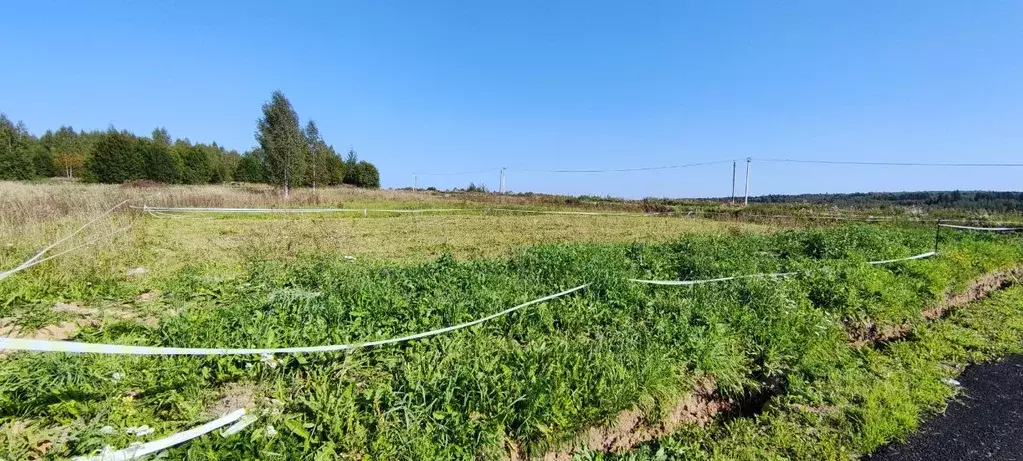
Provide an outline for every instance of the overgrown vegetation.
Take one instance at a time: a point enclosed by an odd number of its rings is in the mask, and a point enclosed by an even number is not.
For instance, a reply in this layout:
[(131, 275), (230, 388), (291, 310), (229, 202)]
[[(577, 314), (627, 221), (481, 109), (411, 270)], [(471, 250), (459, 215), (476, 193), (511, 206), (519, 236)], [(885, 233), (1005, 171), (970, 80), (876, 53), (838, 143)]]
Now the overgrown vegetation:
[[(885, 266), (865, 265), (866, 260), (902, 257), (931, 249), (931, 229), (856, 226), (825, 230), (787, 231), (772, 235), (686, 236), (666, 244), (561, 244), (522, 249), (507, 259), (456, 260), (450, 257), (414, 264), (344, 259), (342, 255), (300, 251), (282, 259), (251, 247), (237, 273), (224, 274), (199, 261), (187, 262), (173, 273), (142, 280), (100, 270), (72, 278), (43, 270), (9, 279), (0, 286), (0, 317), (30, 317), (36, 326), (61, 319), (28, 315), (47, 310), (57, 301), (137, 310), (154, 321), (114, 317), (82, 329), (76, 340), (172, 346), (287, 346), (339, 343), (385, 338), (465, 321), (582, 283), (593, 285), (576, 295), (531, 307), (471, 329), (396, 346), (341, 354), (239, 358), (140, 357), (15, 353), (0, 361), (0, 417), (11, 431), (0, 431), (1, 456), (18, 460), (44, 452), (52, 457), (93, 452), (105, 445), (124, 446), (135, 440), (122, 429), (148, 423), (157, 437), (207, 420), (225, 401), (267, 411), (243, 436), (201, 438), (169, 451), (173, 458), (266, 457), (332, 459), (343, 455), (367, 459), (502, 459), (514, 445), (535, 456), (556, 447), (588, 427), (604, 423), (623, 410), (638, 407), (655, 416), (692, 391), (695, 382), (712, 382), (718, 397), (745, 400), (773, 386), (812, 403), (839, 399), (815, 393), (820, 384), (867, 375), (845, 375), (873, 352), (854, 352), (849, 337), (864, 326), (924, 325), (921, 311), (978, 275), (1023, 261), (1023, 249), (1017, 239), (964, 233), (945, 233), (940, 257)], [(786, 279), (752, 279), (690, 287), (651, 287), (628, 282), (628, 278), (680, 279), (794, 270), (804, 274)], [(847, 401), (879, 435), (849, 448), (853, 454), (893, 436), (883, 425), (899, 423), (849, 397)], [(714, 450), (707, 435), (677, 442), (695, 450)], [(161, 292), (153, 301), (140, 301), (138, 294)], [(787, 451), (794, 458), (811, 452)]]
[[(212, 184), (239, 181), (274, 184), (291, 187), (310, 187), (348, 184), (360, 187), (376, 188), (380, 186), (379, 173), (373, 164), (358, 159), (353, 149), (349, 149), (348, 158), (343, 160), (333, 147), (323, 140), (315, 123), (311, 119), (303, 130), (300, 126), (298, 117), (282, 93), (274, 92), (269, 107), (275, 115), (269, 119), (264, 116), (255, 138), (261, 145), (242, 154), (216, 144), (194, 143), (186, 138), (173, 140), (165, 128), (155, 128), (148, 138), (110, 126), (106, 131), (75, 131), (72, 127), (62, 126), (55, 131), (48, 130), (40, 137), (33, 136), (22, 122), (15, 123), (0, 113), (0, 180), (23, 180), (60, 176), (114, 184), (143, 180), (169, 184)], [(269, 131), (279, 134), (270, 137)]]
[(954, 312), (947, 318), (916, 328), (906, 340), (860, 350), (840, 350), (832, 359), (831, 372), (811, 379), (791, 381), (786, 393), (770, 401), (764, 412), (755, 418), (740, 418), (723, 422), (708, 429), (692, 427), (623, 455), (608, 456), (593, 452), (584, 458), (641, 461), (723, 459), (757, 460), (768, 459), (846, 459), (870, 453), (884, 444), (907, 437), (917, 430), (923, 419), (943, 410), (948, 399), (954, 397), (959, 389), (948, 380), (959, 374), (965, 366), (1023, 352), (1023, 287), (1014, 286), (985, 300)]

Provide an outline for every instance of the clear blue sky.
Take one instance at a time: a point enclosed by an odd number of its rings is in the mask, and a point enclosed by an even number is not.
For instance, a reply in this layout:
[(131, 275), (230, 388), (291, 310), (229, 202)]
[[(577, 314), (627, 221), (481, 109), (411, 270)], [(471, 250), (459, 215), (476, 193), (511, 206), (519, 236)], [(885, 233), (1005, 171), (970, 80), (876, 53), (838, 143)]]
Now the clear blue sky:
[[(303, 120), (316, 119), (324, 138), (341, 151), (350, 145), (380, 167), (384, 187), (411, 186), (413, 172), (465, 171), (504, 166), (511, 168), (618, 168), (682, 163), (740, 157), (952, 162), (1023, 162), (1023, 1), (598, 2), (482, 1), (396, 2), (193, 2), (189, 1), (17, 2), (5, 6), (0, 22), (0, 42), (5, 43), (0, 83), (0, 110), (38, 134), (66, 123), (83, 130), (114, 126), (142, 133), (164, 125), (173, 136), (218, 143), (242, 151), (254, 146), (253, 131), (262, 104), (276, 88), (285, 91)], [(1023, 190), (1023, 169), (890, 168), (753, 163), (751, 194), (936, 189)], [(641, 196), (721, 196), (730, 193), (730, 164), (659, 172), (563, 175), (509, 171), (508, 187), (513, 190)], [(420, 179), (420, 183), (448, 187), (478, 182), (497, 188), (498, 173)]]

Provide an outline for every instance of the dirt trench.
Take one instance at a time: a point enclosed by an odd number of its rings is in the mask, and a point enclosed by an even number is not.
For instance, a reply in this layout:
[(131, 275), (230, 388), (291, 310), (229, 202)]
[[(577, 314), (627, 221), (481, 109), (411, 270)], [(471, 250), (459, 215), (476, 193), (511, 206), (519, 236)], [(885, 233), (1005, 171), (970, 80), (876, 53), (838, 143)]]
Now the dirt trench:
[[(1008, 269), (990, 272), (970, 282), (965, 291), (954, 293), (948, 293), (944, 299), (920, 312), (924, 321), (931, 321), (943, 318), (950, 312), (987, 297), (994, 292), (1004, 289), (1023, 280), (1023, 264)], [(871, 324), (865, 327), (849, 331), (850, 340), (854, 348), (860, 348), (901, 339), (908, 335), (913, 326), (909, 324), (894, 325), (883, 327)]]
[[(665, 418), (653, 419), (637, 408), (620, 412), (610, 425), (590, 427), (559, 448), (534, 457), (523, 454), (521, 445), (509, 442), (509, 461), (539, 460), (548, 461), (570, 461), (574, 453), (598, 451), (609, 453), (620, 453), (636, 447), (643, 443), (669, 435), (680, 427), (693, 424), (704, 426), (721, 417), (747, 417), (752, 415), (747, 411), (743, 411), (744, 402), (735, 402), (717, 395), (714, 383), (708, 380), (695, 386), (693, 392), (673, 405), (667, 412)], [(989, 296), (993, 293), (1023, 280), (1023, 264), (1009, 269), (990, 272), (972, 281), (963, 292), (948, 293), (944, 299), (921, 312), (922, 316), (927, 322), (940, 319), (952, 311)], [(849, 331), (851, 346), (858, 348), (900, 339), (905, 337), (912, 329), (912, 325), (905, 324), (882, 329), (872, 325), (858, 331)], [(782, 393), (784, 386), (766, 386), (769, 390), (763, 394), (750, 397), (750, 399), (765, 402), (775, 395)], [(763, 404), (750, 407), (762, 408)]]

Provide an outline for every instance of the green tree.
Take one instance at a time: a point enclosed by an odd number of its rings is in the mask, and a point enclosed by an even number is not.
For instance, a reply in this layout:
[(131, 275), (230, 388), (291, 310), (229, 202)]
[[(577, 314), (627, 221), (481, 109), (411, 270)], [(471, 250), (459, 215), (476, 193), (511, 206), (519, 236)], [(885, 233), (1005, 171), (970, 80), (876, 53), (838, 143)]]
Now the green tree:
[(266, 155), (266, 168), (270, 182), (283, 188), (285, 197), (289, 196), (291, 187), (301, 183), (304, 176), (307, 152), (304, 136), (299, 124), (298, 116), (288, 99), (279, 90), (272, 93), (270, 100), (262, 106), (263, 117), (258, 120), (255, 137)]
[(118, 131), (111, 126), (104, 135), (99, 138), (86, 165), (89, 175), (89, 179), (104, 183), (121, 183), (138, 179), (142, 177), (143, 161), (135, 135), (125, 131)]
[(310, 185), (315, 189), (318, 181), (322, 184), (325, 173), (324, 156), (326, 146), (320, 136), (318, 128), (314, 120), (309, 120), (303, 132), (305, 138), (306, 150), (306, 162), (307, 166), (306, 183)]
[(58, 174), (71, 178), (75, 176), (76, 172), (80, 172), (85, 163), (89, 149), (85, 144), (84, 137), (75, 132), (71, 126), (61, 126), (57, 131), (53, 132), (48, 131), (42, 138), (43, 145), (52, 154), (54, 166)]
[(359, 179), (357, 178), (358, 172), (357, 174), (358, 155), (354, 148), (350, 146), (347, 152), (344, 162), (345, 170), (345, 174), (343, 179), (343, 183), (358, 186)]
[(247, 152), (240, 158), (234, 174), (234, 180), (243, 182), (262, 183), (267, 181), (267, 174), (264, 165), (265, 156), (261, 148), (256, 148)]
[(151, 136), (152, 140), (160, 144), (162, 144), (168, 147), (172, 146), (172, 140), (169, 133), (165, 127), (157, 127), (152, 131)]
[(346, 166), (344, 162), (331, 147), (324, 163), (324, 167), (326, 172), (325, 178), (328, 185), (338, 185), (342, 184), (346, 174)]
[(37, 139), (30, 137), (29, 142), (29, 151), (34, 164), (34, 176), (47, 178), (55, 176), (54, 158), (50, 151), (44, 147), (42, 143)]
[(220, 147), (216, 153), (214, 173), (212, 180), (215, 183), (224, 183), (234, 181), (234, 176), (240, 162), (241, 157), (236, 150), (228, 151)]
[[(347, 172), (345, 177), (346, 183), (365, 188), (380, 188), (380, 181), (378, 169), (372, 163), (365, 161), (358, 161), (352, 169)], [(351, 183), (347, 180), (351, 176)]]
[(28, 133), (23, 123), (14, 124), (4, 114), (0, 114), (0, 179), (30, 179), (35, 175), (35, 170)]
[(183, 166), (181, 174), (182, 180), (185, 184), (206, 184), (210, 182), (213, 177), (215, 166), (211, 147), (200, 144), (190, 146), (182, 151), (182, 162)]
[(159, 129), (153, 131), (153, 139), (139, 139), (139, 147), (143, 160), (143, 177), (155, 181), (165, 183), (177, 183), (180, 178), (180, 167), (179, 163), (173, 154), (168, 138), (159, 137)]

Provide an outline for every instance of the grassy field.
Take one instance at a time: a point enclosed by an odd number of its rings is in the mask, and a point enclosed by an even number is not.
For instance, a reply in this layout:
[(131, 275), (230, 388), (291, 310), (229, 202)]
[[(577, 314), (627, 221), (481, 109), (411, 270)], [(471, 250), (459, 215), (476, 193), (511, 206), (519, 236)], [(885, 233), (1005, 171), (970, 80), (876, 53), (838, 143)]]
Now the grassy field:
[[(798, 230), (666, 216), (491, 215), (195, 215), (167, 217), (120, 211), (96, 224), (99, 236), (130, 223), (133, 228), (102, 242), (0, 281), (0, 327), (7, 336), (139, 345), (190, 347), (278, 347), (349, 343), (394, 337), (467, 321), (585, 283), (586, 289), (467, 329), (397, 345), (331, 354), (219, 357), (118, 356), (15, 352), (0, 357), (0, 459), (65, 458), (150, 440), (201, 424), (229, 410), (245, 407), (260, 417), (248, 430), (228, 438), (210, 434), (167, 451), (172, 459), (500, 459), (601, 457), (610, 449), (638, 459), (738, 457), (846, 458), (867, 453), (879, 444), (903, 435), (951, 391), (926, 384), (937, 378), (932, 363), (951, 356), (962, 362), (991, 356), (1018, 343), (1018, 290), (979, 306), (988, 315), (931, 321), (935, 308), (979, 277), (1023, 263), (1023, 246), (1017, 237), (945, 231), (938, 258), (870, 266), (866, 261), (911, 256), (933, 248), (933, 227), (864, 225)], [(279, 206), (282, 202), (252, 198), (234, 188), (176, 188), (143, 198), (150, 190), (108, 186), (3, 184), (3, 268), (13, 267), (51, 240), (121, 200), (144, 200), (151, 205), (204, 206)], [(363, 207), (475, 207), (451, 197), (345, 189), (315, 201), (300, 192), (288, 205)], [(787, 279), (753, 278), (686, 287), (641, 285), (627, 279), (688, 279), (798, 270)], [(941, 348), (932, 343), (950, 334), (947, 325), (978, 332), (988, 342)], [(909, 333), (919, 337), (893, 347), (884, 341)], [(126, 430), (145, 425), (155, 432), (139, 436)]]

